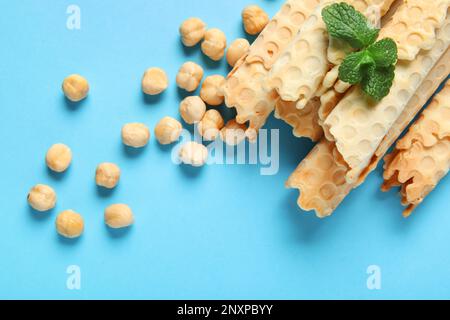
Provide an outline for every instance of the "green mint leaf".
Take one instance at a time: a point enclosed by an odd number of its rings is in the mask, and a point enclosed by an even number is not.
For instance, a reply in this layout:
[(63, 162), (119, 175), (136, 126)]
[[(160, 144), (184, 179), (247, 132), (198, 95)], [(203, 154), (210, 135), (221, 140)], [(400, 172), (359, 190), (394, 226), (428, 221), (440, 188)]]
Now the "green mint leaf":
[(396, 63), (398, 56), (398, 52), (397, 45), (394, 40), (389, 38), (385, 38), (368, 47), (367, 50), (368, 51), (378, 67), (388, 67)]
[(376, 42), (379, 35), (380, 30), (372, 27), (363, 14), (359, 12), (352, 6), (346, 3), (336, 3), (325, 7), (322, 11), (322, 17), (328, 31), (330, 38), (346, 42), (355, 49), (360, 50), (359, 52), (350, 53), (339, 67), (339, 78), (340, 80), (353, 85), (360, 84), (363, 91), (375, 100), (379, 101), (389, 94), (391, 88), (395, 77), (395, 67), (398, 57), (398, 49), (394, 40), (387, 38)]
[(354, 53), (348, 55), (340, 66), (339, 69), (339, 79), (345, 82), (349, 83), (353, 85), (360, 83), (363, 79), (364, 73), (367, 66), (375, 65), (375, 62), (367, 50), (363, 51)]
[(391, 88), (395, 77), (395, 66), (392, 65), (387, 67), (380, 67), (370, 66), (368, 67), (361, 83), (362, 90), (368, 95), (377, 101), (380, 101), (389, 94)]
[(365, 16), (359, 12), (352, 6), (345, 3), (337, 3), (325, 7), (322, 11), (322, 17), (327, 27), (330, 36), (347, 41), (351, 46), (357, 49), (362, 49), (374, 43), (378, 37), (380, 30), (370, 26)]

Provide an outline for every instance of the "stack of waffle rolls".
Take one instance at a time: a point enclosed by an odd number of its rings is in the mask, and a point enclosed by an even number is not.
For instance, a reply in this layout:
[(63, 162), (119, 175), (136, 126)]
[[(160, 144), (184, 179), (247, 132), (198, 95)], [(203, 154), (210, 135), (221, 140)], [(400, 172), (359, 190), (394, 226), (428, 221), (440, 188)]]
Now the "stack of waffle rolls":
[[(288, 0), (265, 28), (252, 45), (247, 55), (238, 62), (228, 76), (223, 90), (226, 106), (235, 108), (237, 113), (236, 121), (241, 124), (248, 123), (246, 134), (250, 141), (255, 141), (258, 130), (265, 124), (267, 119), (274, 109), (279, 97), (277, 92), (268, 85), (269, 74), (273, 68), (274, 64), (285, 59), (279, 57), (289, 48), (296, 48), (295, 43), (301, 46), (304, 42), (307, 46), (302, 49), (308, 49), (310, 63), (307, 72), (314, 72), (315, 67), (322, 69), (325, 74), (328, 70), (326, 57), (328, 49), (328, 41), (323, 33), (324, 27), (320, 13), (321, 8), (333, 1), (327, 0)], [(373, 7), (383, 15), (388, 11), (394, 0), (344, 0), (365, 13), (369, 7)], [(321, 48), (326, 48), (325, 56), (317, 54), (316, 50), (309, 51), (309, 47), (316, 45), (316, 35), (323, 39)], [(320, 77), (315, 76), (314, 85), (320, 85)], [(319, 30), (312, 33), (309, 31), (314, 30), (314, 26), (318, 26)], [(302, 79), (309, 79), (306, 72)], [(332, 48), (340, 48), (339, 42)], [(302, 34), (306, 35), (307, 39), (300, 38)], [(309, 92), (315, 93), (314, 87)]]
[[(287, 182), (287, 187), (300, 189), (299, 205), (306, 210), (315, 210), (319, 217), (329, 216), (349, 192), (363, 182), (366, 177), (376, 166), (382, 157), (438, 86), (449, 75), (449, 56), (448, 49), (450, 42), (450, 25), (448, 13), (449, 1), (445, 0), (431, 2), (414, 0), (404, 2), (393, 15), (391, 19), (381, 31), (381, 37), (392, 37), (397, 43), (400, 55), (396, 70), (396, 77), (390, 94), (379, 103), (374, 103), (364, 96), (359, 87), (351, 88), (337, 103), (323, 123), (325, 136), (294, 172)], [(403, 30), (403, 35), (397, 35), (399, 28)]]
[(447, 77), (450, 72), (450, 66), (447, 61), (450, 61), (450, 50), (448, 49), (438, 62), (433, 68), (427, 77), (411, 99), (402, 114), (380, 144), (372, 158), (369, 164), (361, 174), (358, 180), (354, 183), (347, 182), (345, 178), (348, 168), (333, 143), (324, 138), (317, 144), (291, 175), (286, 183), (286, 187), (297, 189), (301, 192), (298, 201), (298, 206), (307, 211), (315, 210), (317, 216), (323, 218), (331, 215), (338, 206), (350, 192), (354, 188), (363, 183), (365, 179), (377, 166), (382, 158), (391, 146), (397, 139), (410, 122), (420, 111), (428, 99), (435, 91), (443, 80)]
[[(436, 28), (441, 25), (446, 16), (446, 10), (441, 10), (442, 7), (448, 6), (448, 1), (434, 1), (411, 0), (407, 1), (397, 1), (392, 4), (391, 9), (382, 21), (383, 30), (380, 36), (388, 34), (399, 44), (399, 60), (413, 60), (420, 49), (430, 50), (434, 42)], [(342, 48), (342, 46), (330, 46), (328, 50), (328, 59), (331, 66), (330, 70), (323, 79), (319, 89), (315, 93), (316, 98), (307, 102), (307, 112), (298, 108), (300, 100), (295, 103), (278, 100), (275, 111), (275, 116), (285, 121), (294, 128), (293, 135), (300, 137), (307, 137), (316, 142), (322, 135), (324, 122), (351, 86), (338, 80), (338, 71), (344, 51), (336, 53), (336, 48)], [(334, 48), (335, 53), (331, 55), (330, 50)], [(420, 18), (424, 23), (416, 23)], [(306, 128), (301, 123), (307, 123)]]
[[(448, 12), (450, 0), (347, 0), (343, 1), (321, 0), (288, 0), (252, 45), (247, 55), (241, 59), (230, 73), (224, 87), (226, 106), (237, 108), (236, 122), (249, 125), (245, 134), (252, 141), (256, 139), (258, 130), (264, 125), (271, 112), (275, 110), (275, 116), (284, 120), (293, 127), (294, 136), (307, 137), (319, 142), (289, 178), (286, 186), (300, 190), (299, 206), (306, 210), (315, 210), (319, 217), (329, 216), (352, 189), (361, 184), (370, 172), (374, 170), (383, 156), (449, 73), (450, 22)], [(382, 17), (380, 39), (390, 37), (397, 43), (399, 56), (394, 83), (388, 96), (378, 103), (371, 100), (358, 88), (338, 80), (339, 66), (351, 49), (345, 44), (329, 38), (320, 13), (324, 7), (335, 2), (346, 2), (365, 14), (372, 23), (377, 23), (373, 16), (374, 10)]]
[(433, 100), (420, 117), (411, 127), (409, 131), (402, 139), (398, 141), (393, 152), (385, 157), (383, 191), (387, 191), (393, 187), (401, 187), (402, 204), (406, 207), (403, 214), (405, 217), (409, 216), (412, 212), (436, 186), (439, 182), (448, 172), (450, 168), (450, 82), (448, 82), (443, 89)]
[[(335, 69), (331, 74), (336, 76), (331, 81), (336, 80), (338, 74), (332, 63), (340, 64), (346, 55), (345, 49), (351, 49), (337, 41), (330, 42), (326, 26), (321, 15), (323, 9), (329, 5), (336, 2), (333, 0), (323, 0), (317, 7), (304, 24), (297, 35), (281, 56), (275, 63), (269, 75), (266, 85), (269, 89), (275, 89), (281, 101), (296, 102), (296, 109), (303, 109), (310, 100), (314, 97), (322, 82), (329, 71)], [(381, 16), (387, 13), (394, 0), (386, 0), (382, 1), (372, 0), (345, 0), (345, 2), (353, 6), (359, 11), (363, 13), (369, 14), (373, 12), (373, 7), (377, 9)], [(343, 51), (341, 55), (337, 54), (338, 51)]]

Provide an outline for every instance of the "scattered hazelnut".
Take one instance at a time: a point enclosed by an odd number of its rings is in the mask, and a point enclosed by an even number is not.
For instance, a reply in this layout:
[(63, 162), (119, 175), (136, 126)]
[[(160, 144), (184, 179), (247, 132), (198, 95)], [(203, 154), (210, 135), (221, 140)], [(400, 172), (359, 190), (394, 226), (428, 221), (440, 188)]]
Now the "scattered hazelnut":
[(128, 123), (123, 126), (121, 131), (122, 139), (123, 143), (128, 146), (136, 148), (144, 147), (148, 143), (150, 136), (150, 132), (147, 126), (141, 123)]
[(67, 238), (74, 238), (79, 237), (82, 233), (84, 228), (84, 224), (82, 216), (72, 210), (65, 210), (58, 215), (56, 219), (56, 228), (58, 233), (63, 236)]
[(246, 125), (237, 123), (235, 119), (232, 119), (227, 122), (225, 126), (221, 129), (220, 134), (222, 141), (224, 141), (227, 145), (234, 146), (239, 144), (243, 141), (245, 140), (246, 135), (245, 133), (246, 129)]
[(97, 166), (95, 179), (98, 186), (104, 187), (110, 189), (114, 188), (118, 184), (120, 177), (120, 169), (116, 164), (112, 163), (102, 163)]
[(216, 139), (219, 134), (220, 130), (224, 125), (224, 121), (221, 115), (218, 111), (214, 109), (209, 109), (205, 114), (203, 118), (198, 125), (198, 131), (205, 141), (212, 141)]
[(159, 121), (155, 128), (155, 135), (160, 144), (165, 145), (170, 144), (178, 140), (182, 130), (182, 126), (180, 122), (173, 118), (166, 116)]
[(248, 51), (250, 47), (249, 43), (246, 39), (240, 38), (234, 41), (228, 48), (226, 57), (228, 64), (232, 67), (234, 67), (237, 61), (243, 57)]
[(206, 25), (201, 19), (193, 17), (186, 20), (182, 23), (179, 29), (182, 41), (184, 45), (189, 47), (194, 46), (202, 40), (205, 34), (206, 30)]
[(71, 101), (76, 102), (83, 100), (87, 95), (89, 91), (89, 84), (85, 78), (77, 74), (73, 74), (64, 79), (62, 86), (63, 91), (65, 96)]
[(176, 82), (179, 87), (187, 91), (191, 92), (196, 90), (200, 83), (204, 73), (202, 67), (197, 64), (193, 62), (185, 62), (181, 67), (178, 72), (176, 79)]
[(199, 122), (203, 117), (206, 111), (206, 105), (200, 97), (196, 96), (190, 96), (185, 98), (185, 99), (181, 101), (179, 110), (182, 118), (188, 124), (193, 124)]
[(69, 147), (61, 143), (59, 143), (51, 146), (47, 152), (46, 157), (46, 163), (48, 167), (52, 170), (56, 172), (62, 172), (66, 170), (69, 166), (71, 162), (72, 158), (72, 153)]
[(242, 12), (242, 16), (244, 27), (246, 32), (251, 35), (255, 35), (261, 32), (269, 22), (269, 17), (262, 8), (256, 5), (250, 5), (245, 8)]
[(200, 97), (208, 104), (212, 106), (217, 106), (223, 103), (224, 97), (222, 89), (225, 83), (225, 78), (220, 75), (213, 75), (205, 78), (205, 79), (202, 85), (200, 93)]
[(208, 155), (208, 151), (206, 147), (199, 143), (193, 141), (189, 141), (181, 146), (179, 153), (179, 158), (182, 163), (197, 167), (203, 166), (206, 163)]
[(226, 47), (226, 37), (224, 33), (218, 29), (214, 28), (206, 31), (204, 39), (201, 46), (202, 52), (212, 60), (217, 61), (221, 59), (224, 55)]
[(146, 70), (143, 76), (142, 81), (142, 89), (145, 94), (152, 95), (156, 95), (162, 93), (168, 86), (168, 79), (165, 71), (159, 68), (154, 67)]
[(133, 214), (131, 209), (127, 205), (123, 204), (113, 204), (105, 209), (104, 216), (105, 223), (112, 228), (122, 228), (127, 227), (133, 224), (134, 220)]
[(54, 208), (56, 203), (56, 194), (54, 190), (49, 186), (41, 184), (37, 184), (30, 190), (27, 199), (30, 206), (34, 209), (38, 211), (46, 211)]

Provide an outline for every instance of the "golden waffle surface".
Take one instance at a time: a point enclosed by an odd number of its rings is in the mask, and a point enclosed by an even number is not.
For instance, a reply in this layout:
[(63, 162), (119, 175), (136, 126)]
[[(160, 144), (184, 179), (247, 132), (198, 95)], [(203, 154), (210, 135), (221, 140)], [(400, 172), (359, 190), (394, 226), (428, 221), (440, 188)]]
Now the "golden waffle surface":
[(383, 190), (387, 190), (396, 186), (401, 186), (402, 204), (408, 207), (404, 211), (404, 216), (409, 216), (412, 212), (436, 186), (443, 177), (448, 173), (450, 166), (450, 83), (447, 83), (443, 90), (438, 94), (410, 129), (408, 133), (398, 142), (392, 154), (386, 156)]

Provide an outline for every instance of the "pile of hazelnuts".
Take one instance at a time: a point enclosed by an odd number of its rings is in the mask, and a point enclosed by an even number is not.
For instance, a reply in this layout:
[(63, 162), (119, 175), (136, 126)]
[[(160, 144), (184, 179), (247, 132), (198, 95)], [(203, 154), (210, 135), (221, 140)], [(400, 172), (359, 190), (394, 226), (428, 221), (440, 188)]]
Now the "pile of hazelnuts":
[[(245, 139), (244, 126), (232, 119), (225, 124), (221, 114), (215, 109), (207, 109), (207, 105), (218, 106), (225, 102), (222, 88), (225, 83), (225, 78), (219, 74), (205, 77), (198, 96), (189, 96), (180, 102), (179, 111), (182, 118), (187, 125), (195, 124), (204, 141), (213, 141), (219, 137), (228, 145), (236, 145)], [(191, 47), (201, 43), (201, 51), (212, 60), (218, 61), (224, 57), (227, 43), (225, 34), (217, 28), (207, 29), (205, 23), (198, 18), (189, 18), (182, 23), (179, 29), (182, 43), (186, 46)], [(73, 210), (64, 210), (58, 214), (55, 223), (57, 231), (61, 236), (68, 238), (77, 238), (84, 232), (83, 216)], [(41, 212), (51, 210), (56, 206), (57, 196), (53, 188), (47, 185), (37, 184), (29, 191), (27, 199), (29, 204), (33, 209)], [(194, 92), (200, 86), (204, 73), (203, 68), (190, 60), (181, 66), (176, 77), (177, 86), (189, 92)], [(50, 147), (46, 154), (45, 159), (48, 169), (61, 174), (68, 169), (72, 160), (72, 151), (66, 144), (58, 143)], [(122, 144), (132, 148), (141, 148), (146, 146), (150, 138), (149, 128), (144, 123), (127, 123), (121, 128)], [(105, 223), (112, 228), (123, 228), (131, 226), (134, 221), (133, 213), (128, 205), (119, 203), (106, 207), (104, 214)], [(145, 71), (141, 83), (143, 92), (148, 95), (158, 95), (168, 88), (168, 77), (162, 68), (152, 67)], [(178, 141), (182, 131), (182, 124), (176, 119), (166, 116), (159, 121), (154, 130), (156, 138), (160, 144), (167, 145)], [(192, 141), (183, 144), (178, 152), (181, 163), (197, 167), (205, 165), (208, 155), (207, 147), (200, 143)], [(242, 13), (243, 24), (246, 32), (251, 35), (259, 34), (269, 22), (269, 17), (260, 7), (253, 5), (245, 8)], [(62, 89), (67, 99), (76, 103), (86, 98), (89, 91), (88, 80), (77, 74), (73, 74), (64, 79)], [(102, 188), (112, 189), (117, 186), (121, 173), (120, 169), (116, 164), (105, 162), (98, 165), (95, 172), (95, 183)], [(226, 53), (226, 61), (232, 68), (248, 52), (250, 45), (246, 39), (238, 38), (230, 45)]]

